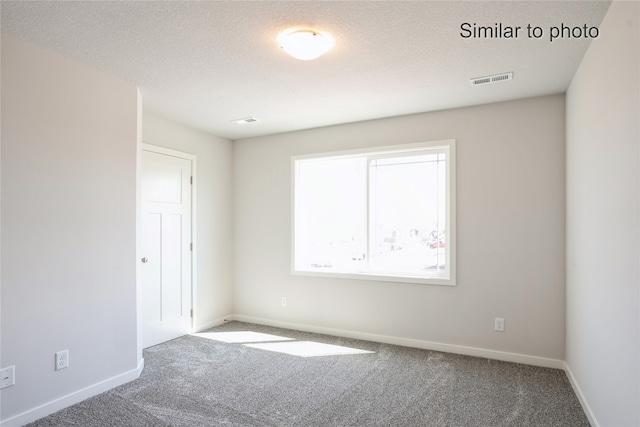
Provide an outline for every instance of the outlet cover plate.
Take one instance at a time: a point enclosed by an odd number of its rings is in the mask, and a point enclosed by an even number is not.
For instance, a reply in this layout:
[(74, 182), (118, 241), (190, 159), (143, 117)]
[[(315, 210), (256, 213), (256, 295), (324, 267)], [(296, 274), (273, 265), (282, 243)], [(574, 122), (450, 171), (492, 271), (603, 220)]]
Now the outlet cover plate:
[(56, 352), (55, 355), (55, 370), (59, 370), (67, 368), (69, 365), (69, 351), (67, 350), (62, 350), (64, 351)]
[(504, 318), (495, 318), (495, 331), (504, 332), (505, 325), (505, 321)]
[(15, 366), (10, 366), (0, 370), (0, 389), (3, 389), (7, 387), (13, 386), (15, 383)]

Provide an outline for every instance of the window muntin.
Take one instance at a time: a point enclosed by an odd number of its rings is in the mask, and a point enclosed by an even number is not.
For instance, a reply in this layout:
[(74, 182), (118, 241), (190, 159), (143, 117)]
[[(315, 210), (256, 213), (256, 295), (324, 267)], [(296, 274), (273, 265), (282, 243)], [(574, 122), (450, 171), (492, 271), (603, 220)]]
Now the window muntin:
[(293, 185), (293, 272), (297, 274), (321, 275), (436, 284), (455, 284), (454, 251), (455, 236), (454, 211), (455, 148), (453, 140), (390, 147), (383, 149), (323, 155), (294, 157), (292, 161)]

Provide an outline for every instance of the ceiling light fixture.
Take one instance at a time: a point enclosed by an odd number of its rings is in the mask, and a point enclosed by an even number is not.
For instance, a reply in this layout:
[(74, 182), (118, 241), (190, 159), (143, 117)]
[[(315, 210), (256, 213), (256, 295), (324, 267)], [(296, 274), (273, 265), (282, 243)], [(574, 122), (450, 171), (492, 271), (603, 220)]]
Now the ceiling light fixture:
[(277, 38), (278, 43), (283, 50), (295, 58), (302, 60), (311, 60), (317, 58), (329, 50), (333, 45), (334, 41), (332, 36), (326, 33), (322, 33), (312, 30), (294, 30), (283, 31)]

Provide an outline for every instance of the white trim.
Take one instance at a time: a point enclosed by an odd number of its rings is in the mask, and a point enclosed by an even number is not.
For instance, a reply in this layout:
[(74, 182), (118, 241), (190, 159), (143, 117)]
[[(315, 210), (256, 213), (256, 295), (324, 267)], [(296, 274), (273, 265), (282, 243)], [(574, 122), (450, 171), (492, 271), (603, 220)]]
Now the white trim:
[(143, 142), (141, 149), (143, 150), (171, 156), (181, 158), (188, 160), (196, 160), (196, 155), (167, 148), (146, 143)]
[(197, 333), (202, 332), (206, 330), (220, 325), (224, 323), (230, 319), (230, 316), (227, 316), (219, 318), (194, 326), (194, 333)]
[(136, 149), (136, 223), (135, 231), (136, 243), (135, 273), (136, 275), (136, 297), (135, 301), (136, 307), (136, 356), (138, 363), (143, 357), (143, 348), (141, 328), (141, 311), (139, 308), (139, 302), (141, 299), (141, 267), (142, 249), (141, 243), (142, 229), (141, 223), (142, 215), (141, 190), (142, 156), (142, 96), (139, 88), (137, 88), (137, 126)]
[(592, 427), (601, 427), (597, 420), (594, 414), (575, 377), (568, 363), (565, 360), (564, 364), (564, 368), (565, 372), (574, 391), (587, 417), (589, 422)]
[(244, 322), (303, 331), (356, 339), (402, 346), (458, 354), (529, 365), (559, 369), (564, 369), (565, 363), (561, 360), (492, 350), (458, 345), (434, 342), (414, 339), (367, 333), (355, 331), (322, 327), (305, 324), (287, 322), (241, 315), (231, 315), (228, 319)]
[(377, 147), (371, 147), (340, 151), (314, 153), (302, 155), (296, 155), (292, 156), (292, 160), (301, 160), (318, 158), (320, 160), (325, 160), (333, 157), (338, 158), (342, 158), (351, 156), (358, 157), (364, 154), (370, 155), (385, 154), (409, 152), (423, 148), (430, 148), (434, 149), (441, 148), (445, 149), (450, 147), (450, 143), (456, 143), (454, 138), (447, 139), (421, 142)]
[(375, 274), (375, 272), (352, 273), (330, 272), (313, 271), (293, 270), (292, 266), (291, 276), (300, 276), (319, 277), (337, 279), (352, 279), (378, 281), (401, 283), (417, 284), (421, 284), (439, 286), (447, 286), (454, 287), (457, 285), (450, 279), (428, 278), (419, 276), (403, 275), (394, 276), (387, 274)]
[(191, 250), (191, 304), (192, 308), (191, 329), (193, 332), (197, 323), (197, 281), (197, 235), (196, 231), (197, 223), (196, 217), (197, 209), (196, 199), (197, 191), (197, 172), (196, 167), (197, 159), (194, 154), (191, 163), (191, 176), (192, 174), (191, 183), (191, 241), (192, 245)]
[(140, 376), (144, 367), (144, 359), (141, 359), (138, 367), (134, 369), (92, 385), (34, 408), (0, 422), (0, 426), (5, 427), (17, 427), (25, 425), (63, 409), (116, 387), (134, 380)]
[(457, 220), (456, 208), (457, 204), (457, 163), (456, 140), (452, 139), (449, 143), (449, 161), (445, 162), (449, 170), (447, 176), (447, 186), (446, 193), (448, 198), (447, 202), (449, 207), (446, 227), (448, 228), (446, 244), (450, 246), (447, 255), (446, 264), (449, 269), (449, 283), (453, 285), (457, 285), (457, 238), (456, 236), (457, 230), (456, 226)]

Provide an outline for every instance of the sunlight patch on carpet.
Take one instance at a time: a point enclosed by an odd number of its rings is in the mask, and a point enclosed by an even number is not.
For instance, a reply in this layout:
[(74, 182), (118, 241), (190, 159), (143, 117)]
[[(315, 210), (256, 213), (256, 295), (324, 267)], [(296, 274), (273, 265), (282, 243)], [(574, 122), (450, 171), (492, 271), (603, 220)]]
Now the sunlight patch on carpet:
[(321, 343), (308, 341), (294, 341), (292, 342), (262, 343), (256, 344), (244, 344), (249, 347), (303, 357), (311, 357), (337, 355), (364, 354), (375, 353), (372, 351), (364, 350), (341, 346)]
[(289, 341), (294, 339), (285, 337), (263, 333), (248, 331), (233, 331), (231, 332), (204, 332), (191, 334), (194, 336), (227, 343), (247, 343), (262, 342), (285, 341)]

